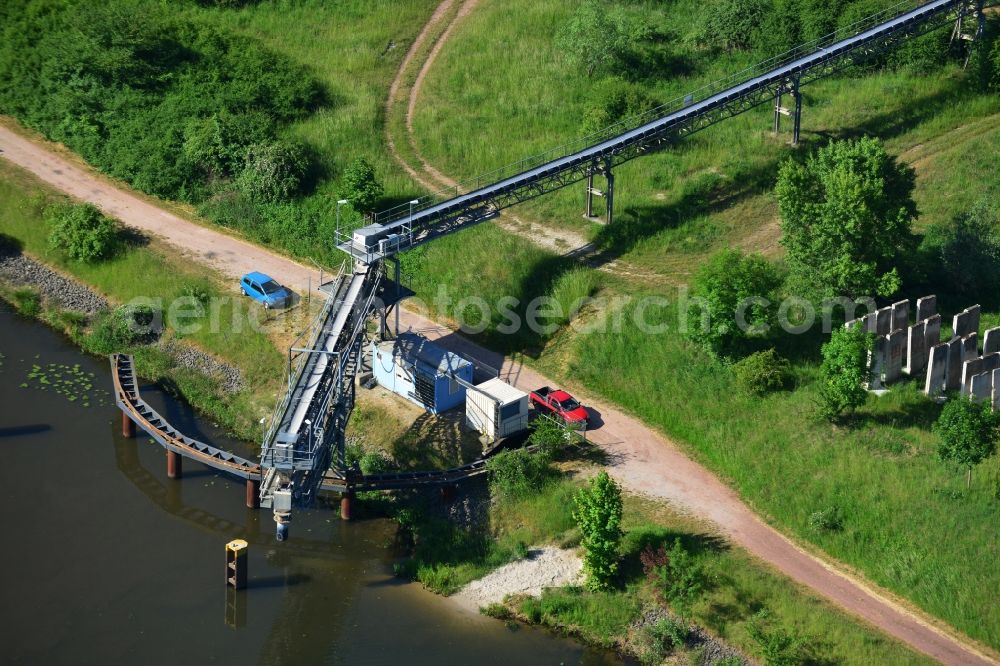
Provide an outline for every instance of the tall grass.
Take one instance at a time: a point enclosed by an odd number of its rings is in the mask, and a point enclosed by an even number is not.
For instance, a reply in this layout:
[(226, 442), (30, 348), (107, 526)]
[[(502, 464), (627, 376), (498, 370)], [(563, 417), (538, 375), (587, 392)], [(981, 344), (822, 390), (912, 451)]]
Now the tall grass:
[[(600, 283), (594, 269), (580, 266), (571, 259), (543, 250), (529, 241), (490, 224), (482, 224), (435, 241), (403, 255), (403, 278), (415, 292), (422, 307), (438, 318), (462, 323), (473, 332), (479, 331), (485, 344), (496, 350), (506, 352), (523, 351), (538, 352), (553, 333), (568, 322), (569, 316), (582, 298), (592, 295)], [(534, 332), (524, 324), (512, 333), (498, 333), (512, 319), (509, 312), (525, 323), (532, 302), (540, 297), (551, 297), (559, 304), (559, 312), (538, 309), (538, 326)], [(488, 321), (482, 319), (482, 305), (487, 307)]]
[[(552, 38), (577, 5), (570, 0), (515, 0), (479, 6), (456, 30), (427, 77), (414, 122), (417, 144), (429, 161), (453, 177), (468, 178), (580, 137), (582, 120), (601, 79), (568, 68)], [(582, 186), (570, 187), (519, 207), (518, 214), (551, 226), (565, 226), (589, 233), (601, 246), (629, 261), (679, 281), (687, 277), (690, 261), (679, 260), (678, 253), (695, 260), (712, 250), (738, 243), (776, 253), (775, 236), (759, 233), (777, 219), (770, 191), (779, 161), (797, 151), (788, 146), (788, 132), (776, 138), (770, 132), (772, 110), (767, 105), (702, 131), (658, 153), (619, 168), (616, 180), (617, 223), (608, 229), (582, 220)], [(1000, 97), (979, 93), (954, 65), (926, 75), (897, 71), (822, 80), (804, 88), (802, 151), (836, 136), (870, 133), (883, 137), (896, 153), (1000, 110)], [(750, 55), (698, 49), (691, 37), (705, 3), (683, 0), (668, 5), (649, 2), (626, 3), (666, 35), (657, 46), (661, 60), (653, 70), (624, 72), (662, 102), (747, 66)], [(925, 223), (948, 218), (969, 202), (965, 193), (925, 207)], [(989, 159), (990, 151), (971, 150), (973, 158)], [(957, 173), (948, 183), (954, 187), (962, 181)], [(498, 67), (496, 53), (505, 53), (502, 67)]]

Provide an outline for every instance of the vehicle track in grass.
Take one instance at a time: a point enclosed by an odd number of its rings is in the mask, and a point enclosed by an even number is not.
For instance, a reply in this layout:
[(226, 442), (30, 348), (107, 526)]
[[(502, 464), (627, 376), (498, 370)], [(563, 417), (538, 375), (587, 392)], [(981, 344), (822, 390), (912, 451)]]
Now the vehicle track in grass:
[[(442, 172), (427, 160), (417, 144), (413, 128), (413, 119), (424, 81), (453, 31), (478, 5), (479, 0), (465, 0), (456, 8), (456, 0), (444, 0), (438, 7), (409, 50), (400, 65), (386, 101), (386, 138), (390, 153), (411, 178), (422, 187), (430, 192), (454, 189), (456, 193), (462, 192), (460, 183)], [(646, 284), (664, 282), (663, 276), (620, 260), (608, 260), (601, 256), (598, 248), (583, 235), (564, 229), (555, 229), (542, 223), (517, 216), (507, 210), (492, 221), (508, 232), (528, 240), (538, 246), (553, 253), (573, 257), (600, 270), (628, 279), (639, 280)]]
[[(807, 589), (915, 649), (948, 664), (997, 664), (989, 651), (940, 622), (849, 572), (843, 565), (817, 553), (808, 552), (759, 518), (739, 497), (712, 472), (692, 459), (661, 433), (614, 406), (587, 393), (584, 387), (566, 386), (594, 410), (600, 423), (588, 436), (609, 454), (608, 471), (629, 490), (669, 502), (673, 507), (712, 522), (723, 536)], [(299, 288), (316, 281), (317, 271), (276, 253), (216, 229), (187, 220), (70, 158), (61, 156), (54, 146), (36, 138), (29, 139), (5, 126), (0, 126), (0, 156), (27, 170), (46, 183), (76, 199), (90, 202), (129, 226), (162, 239), (191, 260), (211, 266), (234, 279), (251, 270), (260, 270)], [(401, 327), (422, 333), (445, 347), (502, 369), (501, 376), (524, 390), (556, 384), (515, 357), (505, 358), (420, 315), (406, 310), (401, 312)]]

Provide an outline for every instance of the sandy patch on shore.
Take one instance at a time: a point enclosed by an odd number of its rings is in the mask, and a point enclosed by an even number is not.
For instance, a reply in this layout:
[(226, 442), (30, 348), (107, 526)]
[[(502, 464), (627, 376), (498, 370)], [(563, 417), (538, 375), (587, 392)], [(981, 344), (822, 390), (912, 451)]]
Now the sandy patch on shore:
[(471, 610), (477, 610), (481, 607), (500, 602), (509, 595), (520, 594), (539, 596), (544, 588), (579, 584), (583, 581), (582, 561), (579, 555), (573, 550), (550, 547), (542, 547), (530, 550), (528, 556), (499, 568), (480, 579), (471, 582), (452, 597), (459, 604)]

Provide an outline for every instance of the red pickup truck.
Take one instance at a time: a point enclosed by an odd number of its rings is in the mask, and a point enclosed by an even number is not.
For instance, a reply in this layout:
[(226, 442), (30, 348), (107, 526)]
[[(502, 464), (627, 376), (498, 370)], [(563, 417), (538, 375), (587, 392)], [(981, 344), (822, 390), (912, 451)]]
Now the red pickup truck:
[(587, 410), (575, 399), (568, 393), (564, 391), (547, 387), (543, 387), (530, 393), (530, 400), (539, 407), (550, 412), (564, 420), (571, 427), (577, 429), (583, 429), (587, 427), (589, 418)]

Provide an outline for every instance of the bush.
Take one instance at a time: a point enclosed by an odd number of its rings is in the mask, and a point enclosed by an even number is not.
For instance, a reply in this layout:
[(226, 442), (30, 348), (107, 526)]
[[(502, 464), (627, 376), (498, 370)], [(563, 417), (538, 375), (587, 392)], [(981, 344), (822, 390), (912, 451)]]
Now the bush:
[(210, 298), (211, 290), (209, 286), (203, 283), (191, 282), (184, 285), (181, 289), (181, 296), (192, 299), (203, 305), (207, 304)]
[(685, 549), (678, 538), (668, 552), (663, 546), (655, 550), (650, 547), (643, 551), (640, 557), (647, 580), (654, 584), (657, 594), (664, 603), (672, 603), (681, 617), (688, 617), (694, 603), (702, 593), (704, 576), (701, 566)]
[(531, 432), (527, 443), (537, 446), (538, 454), (542, 457), (550, 461), (554, 458), (560, 449), (575, 435), (562, 423), (553, 418), (544, 415), (533, 420), (529, 425)]
[(41, 312), (41, 296), (37, 291), (29, 287), (23, 287), (12, 290), (11, 297), (15, 306), (20, 313), (30, 317), (37, 317)]
[(761, 610), (750, 619), (747, 625), (747, 632), (751, 639), (756, 643), (763, 657), (765, 666), (797, 666), (804, 661), (803, 649), (806, 640), (794, 632), (788, 632), (778, 628), (770, 628), (766, 626), (769, 615), (766, 610)]
[(307, 153), (301, 144), (290, 142), (272, 142), (251, 146), (247, 151), (245, 166), (237, 181), (239, 189), (252, 201), (259, 203), (275, 203), (288, 200), (301, 191), (310, 163)]
[(371, 211), (384, 194), (384, 187), (377, 177), (374, 167), (364, 157), (358, 157), (350, 163), (344, 173), (343, 180), (346, 193), (345, 198), (350, 201), (353, 207), (357, 210), (363, 212)]
[(707, 5), (707, 12), (700, 32), (699, 41), (722, 46), (728, 49), (749, 50), (759, 42), (758, 31), (771, 9), (771, 4), (765, 0), (720, 0)]
[(395, 468), (395, 464), (391, 457), (381, 451), (375, 450), (363, 453), (358, 461), (359, 467), (364, 475), (368, 475), (379, 474), (389, 472)]
[(618, 78), (608, 78), (597, 86), (594, 98), (585, 109), (582, 129), (585, 134), (593, 134), (627, 118), (644, 115), (660, 104), (648, 94), (645, 88)]
[(117, 246), (119, 229), (115, 221), (107, 217), (91, 204), (67, 204), (52, 206), (45, 212), (51, 227), (49, 242), (52, 248), (77, 261), (92, 262), (109, 257)]
[(232, 178), (238, 175), (246, 164), (250, 146), (269, 143), (274, 137), (274, 120), (268, 115), (259, 111), (235, 113), (223, 109), (207, 117), (191, 119), (186, 125), (184, 131), (183, 156), (191, 164), (197, 167), (209, 181)]
[(790, 365), (789, 361), (779, 356), (775, 350), (772, 348), (764, 351), (756, 352), (734, 364), (732, 369), (738, 383), (744, 390), (753, 395), (760, 395), (785, 388), (790, 378)]
[(487, 465), (490, 475), (490, 489), (494, 495), (504, 498), (520, 498), (540, 490), (554, 475), (554, 469), (551, 464), (549, 456), (544, 453), (533, 453), (523, 449), (503, 451), (489, 458)]
[(623, 509), (621, 490), (617, 483), (611, 479), (607, 472), (602, 470), (597, 476), (590, 480), (588, 487), (580, 490), (576, 496), (573, 517), (583, 536), (581, 542), (584, 549), (584, 569), (587, 575), (587, 587), (592, 590), (609, 589), (618, 570), (619, 546), (622, 536), (621, 524)]
[(582, 68), (589, 77), (599, 72), (623, 69), (628, 56), (636, 45), (648, 39), (650, 32), (649, 26), (641, 20), (636, 20), (618, 7), (610, 8), (600, 0), (586, 0), (577, 6), (576, 11), (567, 23), (560, 28), (556, 38), (556, 44), (572, 66)]
[(131, 345), (153, 341), (159, 334), (161, 329), (160, 312), (147, 305), (131, 304), (123, 304), (110, 313), (103, 313), (97, 320), (91, 332), (84, 340), (84, 345), (89, 351), (99, 354), (108, 354), (126, 351)]
[(738, 250), (726, 249), (717, 253), (697, 271), (692, 286), (695, 307), (689, 312), (686, 332), (689, 338), (702, 345), (713, 354), (728, 355), (736, 352), (741, 342), (749, 338), (764, 336), (770, 328), (774, 313), (775, 292), (782, 285), (782, 275), (761, 255), (745, 255)]
[(808, 517), (809, 527), (815, 532), (829, 532), (840, 531), (843, 527), (844, 518), (842, 513), (838, 507), (833, 506), (822, 510), (814, 512)]

